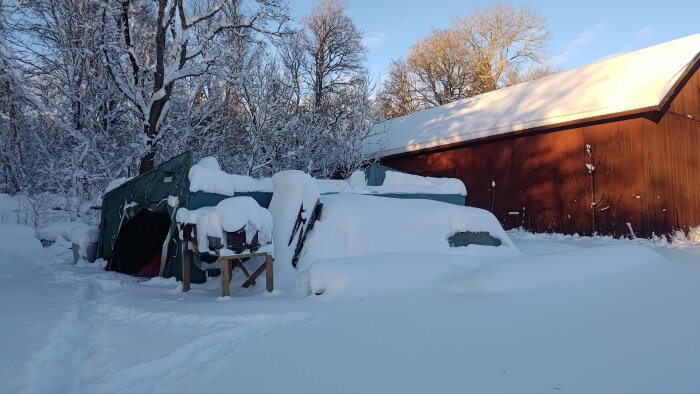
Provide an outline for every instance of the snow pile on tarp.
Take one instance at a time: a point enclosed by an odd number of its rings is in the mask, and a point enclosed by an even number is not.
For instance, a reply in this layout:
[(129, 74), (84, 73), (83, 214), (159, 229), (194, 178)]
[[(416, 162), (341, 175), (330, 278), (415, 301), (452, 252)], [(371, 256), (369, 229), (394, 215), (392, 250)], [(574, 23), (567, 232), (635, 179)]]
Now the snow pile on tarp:
[(190, 192), (196, 192), (200, 191), (228, 196), (234, 196), (236, 192), (272, 192), (272, 181), (268, 178), (257, 179), (248, 176), (229, 174), (221, 170), (216, 158), (212, 157), (205, 157), (196, 164), (191, 167), (189, 172)]
[(53, 242), (70, 248), (72, 243), (79, 246), (79, 250), (83, 251), (87, 250), (88, 245), (97, 243), (98, 239), (99, 231), (98, 227), (80, 222), (53, 222), (36, 229), (35, 233), (36, 239)]
[[(387, 171), (385, 180), (382, 186), (367, 186), (364, 171), (355, 171), (347, 180), (314, 179), (320, 194), (344, 193), (349, 194), (454, 194), (466, 196), (466, 188), (461, 180), (452, 178), (440, 178), (426, 177), (393, 171)], [(234, 196), (236, 192), (272, 192), (274, 188), (272, 178), (253, 178), (248, 176), (229, 174), (222, 171), (215, 157), (206, 157), (191, 167), (189, 172), (190, 192), (196, 192), (200, 191), (230, 196)]]
[(385, 174), (385, 179), (382, 185), (384, 187), (403, 187), (413, 186), (419, 188), (419, 190), (429, 190), (433, 193), (438, 194), (457, 194), (466, 196), (467, 191), (465, 185), (461, 180), (453, 178), (441, 178), (427, 177), (403, 173), (395, 171), (387, 171)]
[(103, 196), (124, 184), (130, 180), (134, 178), (132, 177), (120, 177), (109, 182), (107, 186), (105, 188), (102, 194)]
[(189, 210), (181, 207), (177, 212), (176, 219), (178, 223), (196, 224), (198, 248), (200, 252), (210, 252), (208, 236), (221, 238), (223, 247), (227, 246), (223, 231), (234, 232), (244, 228), (246, 233), (246, 243), (250, 244), (256, 232), (258, 233), (258, 241), (262, 246), (272, 242), (273, 221), (269, 211), (259, 206), (253, 198), (246, 196), (226, 198), (213, 207), (204, 207), (194, 210)]
[(317, 181), (321, 194), (440, 194), (453, 194), (466, 196), (467, 191), (465, 185), (461, 180), (454, 178), (441, 178), (427, 177), (393, 171), (387, 171), (384, 182), (381, 186), (367, 186), (364, 172), (360, 171), (356, 171), (346, 180), (337, 180), (319, 179)]
[[(305, 231), (308, 220), (320, 196), (317, 184), (311, 176), (301, 171), (290, 170), (279, 172), (273, 176), (274, 191), (269, 209), (272, 215), (274, 223), (273, 238), (275, 253), (275, 267), (274, 274), (276, 287), (292, 287), (296, 271), (292, 265), (292, 259), (301, 234)], [(296, 224), (300, 215), (304, 223)]]

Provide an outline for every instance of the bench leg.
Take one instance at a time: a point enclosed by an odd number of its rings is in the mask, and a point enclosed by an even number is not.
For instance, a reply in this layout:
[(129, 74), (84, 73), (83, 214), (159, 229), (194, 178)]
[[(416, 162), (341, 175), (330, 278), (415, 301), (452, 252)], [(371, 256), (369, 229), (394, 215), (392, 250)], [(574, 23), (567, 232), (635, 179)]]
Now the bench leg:
[(221, 285), (222, 295), (223, 297), (230, 296), (230, 286), (232, 270), (231, 259), (223, 259), (221, 262), (221, 276), (222, 280)]
[(188, 292), (190, 289), (190, 262), (189, 256), (190, 254), (188, 248), (187, 249), (188, 242), (183, 240), (182, 255), (182, 292)]
[(273, 269), (273, 258), (270, 254), (266, 255), (266, 288), (268, 292), (272, 292), (274, 288)]

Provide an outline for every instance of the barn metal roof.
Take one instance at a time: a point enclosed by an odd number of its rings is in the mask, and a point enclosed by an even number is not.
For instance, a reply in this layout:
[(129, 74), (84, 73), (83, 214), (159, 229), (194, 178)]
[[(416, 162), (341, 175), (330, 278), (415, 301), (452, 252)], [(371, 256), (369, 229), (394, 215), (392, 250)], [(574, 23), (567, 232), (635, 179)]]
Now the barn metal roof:
[(375, 125), (370, 137), (365, 141), (365, 149), (381, 157), (485, 138), (515, 132), (561, 124), (573, 123), (638, 110), (659, 108), (700, 52), (700, 33), (625, 54), (611, 56), (593, 63), (532, 81), (512, 86), (383, 122)]

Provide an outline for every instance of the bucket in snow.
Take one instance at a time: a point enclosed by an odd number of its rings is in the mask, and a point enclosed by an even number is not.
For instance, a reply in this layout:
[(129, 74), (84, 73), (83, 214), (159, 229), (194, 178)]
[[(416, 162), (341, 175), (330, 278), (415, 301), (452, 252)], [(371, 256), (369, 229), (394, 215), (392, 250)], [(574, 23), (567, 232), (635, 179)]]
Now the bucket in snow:
[(72, 247), (74, 261), (74, 265), (81, 258), (89, 262), (94, 262), (96, 259), (97, 247), (97, 243), (91, 243), (87, 244), (87, 246), (84, 251), (81, 251), (79, 245), (73, 242)]

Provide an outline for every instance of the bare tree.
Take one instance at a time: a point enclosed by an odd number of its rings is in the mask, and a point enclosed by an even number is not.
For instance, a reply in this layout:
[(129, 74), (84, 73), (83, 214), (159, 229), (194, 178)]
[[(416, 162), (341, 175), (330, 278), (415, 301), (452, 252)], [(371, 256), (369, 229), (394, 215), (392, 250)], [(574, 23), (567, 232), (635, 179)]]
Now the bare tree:
[(476, 77), (475, 66), (468, 49), (460, 39), (458, 32), (452, 29), (434, 31), (427, 37), (419, 41), (409, 49), (408, 64), (418, 81), (415, 90), (421, 100), (428, 106), (438, 106), (473, 95), (472, 91)]
[[(382, 99), (384, 103), (407, 103), (405, 93), (412, 90), (412, 96), (419, 104), (413, 107), (407, 106), (397, 113), (391, 106), (385, 107), (384, 116), (390, 117), (416, 110), (445, 104), (514, 84), (545, 76), (555, 71), (544, 65), (549, 36), (547, 21), (536, 12), (524, 7), (517, 8), (505, 3), (497, 3), (489, 7), (475, 9), (472, 14), (454, 19), (451, 28), (434, 31), (411, 47), (407, 57), (406, 70), (399, 70), (395, 64), (390, 70), (390, 77), (384, 83)], [(394, 74), (400, 71), (409, 76), (397, 80)], [(392, 86), (407, 81), (411, 84), (410, 90), (403, 85)]]
[(421, 102), (416, 97), (414, 89), (415, 83), (413, 80), (414, 76), (405, 60), (400, 59), (392, 61), (389, 67), (387, 78), (383, 84), (378, 96), (379, 104), (384, 117), (389, 119), (412, 113), (421, 108)]
[(310, 66), (311, 81), (313, 88), (315, 107), (321, 107), (328, 96), (338, 92), (341, 87), (356, 83), (358, 76), (362, 77), (366, 72), (364, 65), (366, 57), (366, 49), (362, 42), (362, 34), (351, 19), (345, 13), (347, 8), (346, 4), (338, 0), (324, 0), (307, 16), (302, 20), (307, 32), (305, 43), (306, 49), (312, 59)]
[(479, 78), (475, 90), (479, 93), (491, 91), (504, 86), (502, 78), (505, 72), (521, 72), (527, 69), (531, 64), (541, 64), (546, 58), (546, 46), (550, 37), (547, 21), (538, 13), (526, 7), (517, 8), (507, 3), (498, 2), (486, 8), (476, 8), (470, 16), (456, 18), (453, 22), (453, 26), (459, 33), (464, 43), (469, 50)]
[(287, 18), (281, 0), (256, 0), (250, 2), (250, 13), (240, 14), (240, 0), (221, 0), (202, 8), (202, 3), (194, 3), (195, 8), (187, 7), (184, 0), (157, 0), (155, 4), (154, 34), (135, 35), (131, 21), (138, 8), (132, 0), (119, 0), (110, 2), (109, 16), (116, 21), (117, 39), (104, 53), (112, 74), (120, 89), (138, 110), (142, 118), (145, 143), (144, 151), (139, 164), (139, 171), (143, 173), (153, 168), (159, 142), (163, 137), (162, 123), (168, 112), (174, 87), (177, 81), (207, 74), (222, 50), (214, 40), (225, 30), (244, 37), (254, 32), (266, 34), (278, 34)]

